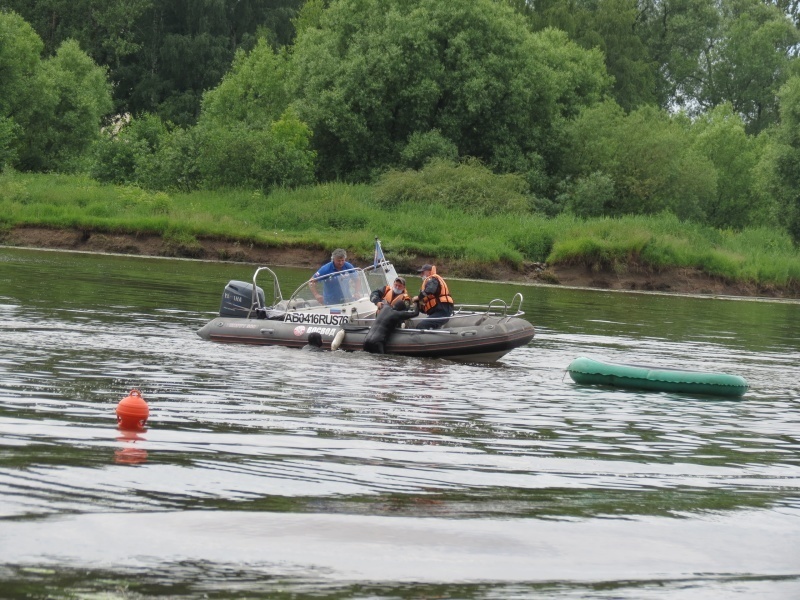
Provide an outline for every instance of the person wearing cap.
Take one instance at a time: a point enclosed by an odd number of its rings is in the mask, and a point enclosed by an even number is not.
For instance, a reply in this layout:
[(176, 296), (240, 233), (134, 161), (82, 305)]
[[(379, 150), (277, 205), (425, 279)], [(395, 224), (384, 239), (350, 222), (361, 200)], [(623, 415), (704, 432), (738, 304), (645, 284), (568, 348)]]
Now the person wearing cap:
[(406, 290), (406, 280), (402, 277), (398, 275), (391, 286), (387, 285), (372, 291), (370, 297), (370, 301), (374, 303), (379, 311), (385, 306), (392, 306), (397, 299), (410, 300), (410, 297)]
[[(336, 274), (342, 274), (355, 268), (351, 263), (347, 262), (347, 252), (343, 249), (337, 248), (332, 253), (330, 262), (322, 266), (312, 277), (309, 284), (309, 288), (317, 300), (321, 304), (339, 304), (344, 302), (346, 294), (343, 286), (347, 285), (347, 281), (337, 281), (341, 276)], [(317, 281), (323, 279), (322, 284), (323, 290), (321, 294), (318, 290)]]
[(447, 323), (454, 312), (454, 302), (447, 284), (443, 278), (437, 274), (435, 266), (426, 264), (417, 270), (422, 279), (420, 294), (412, 299), (420, 305), (420, 311), (428, 315), (422, 322), (416, 327), (420, 329), (438, 329)]

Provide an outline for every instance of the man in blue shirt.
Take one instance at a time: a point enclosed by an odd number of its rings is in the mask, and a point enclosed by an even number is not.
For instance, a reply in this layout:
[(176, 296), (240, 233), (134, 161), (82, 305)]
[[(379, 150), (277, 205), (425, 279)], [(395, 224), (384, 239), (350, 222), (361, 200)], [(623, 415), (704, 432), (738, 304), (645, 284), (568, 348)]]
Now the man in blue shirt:
[[(355, 268), (351, 263), (347, 262), (347, 255), (344, 249), (339, 248), (334, 250), (331, 256), (331, 261), (322, 266), (312, 277), (309, 286), (316, 299), (322, 304), (339, 304), (344, 302), (346, 296), (349, 300), (349, 294), (346, 294), (342, 287), (347, 285), (347, 278), (335, 275)], [(317, 280), (322, 279), (323, 293), (319, 294)]]

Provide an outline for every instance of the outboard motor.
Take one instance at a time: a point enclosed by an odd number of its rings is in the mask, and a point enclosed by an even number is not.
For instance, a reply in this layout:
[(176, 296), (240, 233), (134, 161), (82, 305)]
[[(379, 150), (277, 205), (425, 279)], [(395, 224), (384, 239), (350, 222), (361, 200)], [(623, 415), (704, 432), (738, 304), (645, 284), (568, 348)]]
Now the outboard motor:
[(257, 297), (253, 297), (253, 284), (241, 281), (231, 280), (224, 289), (219, 314), (222, 317), (234, 317), (245, 318), (256, 315), (263, 319), (263, 311), (257, 309), (265, 307), (265, 299), (263, 289), (259, 287), (256, 288), (257, 293)]

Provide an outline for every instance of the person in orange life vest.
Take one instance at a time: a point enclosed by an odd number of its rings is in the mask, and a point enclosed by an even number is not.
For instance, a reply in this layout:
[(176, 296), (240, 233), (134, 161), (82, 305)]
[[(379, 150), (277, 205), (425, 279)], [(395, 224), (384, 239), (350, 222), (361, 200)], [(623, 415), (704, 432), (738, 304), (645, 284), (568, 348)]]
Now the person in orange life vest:
[(435, 266), (426, 264), (417, 270), (423, 279), (419, 296), (415, 297), (412, 301), (420, 303), (420, 311), (428, 316), (416, 327), (420, 329), (438, 329), (447, 323), (454, 312), (454, 302), (446, 282), (441, 276), (437, 274)]
[(394, 281), (392, 286), (387, 285), (383, 287), (373, 290), (370, 296), (370, 301), (376, 304), (378, 310), (384, 307), (393, 305), (394, 301), (398, 299), (407, 300), (411, 300), (406, 290), (406, 283), (403, 277), (398, 276)]

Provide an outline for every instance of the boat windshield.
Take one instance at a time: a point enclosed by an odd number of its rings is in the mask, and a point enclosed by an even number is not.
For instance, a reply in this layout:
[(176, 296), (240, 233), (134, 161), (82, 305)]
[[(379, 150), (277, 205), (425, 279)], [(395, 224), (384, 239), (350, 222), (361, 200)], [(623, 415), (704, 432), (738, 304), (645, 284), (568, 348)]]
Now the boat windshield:
[(392, 285), (397, 276), (394, 266), (389, 262), (385, 260), (363, 269), (368, 281), (369, 289), (372, 290)]
[(326, 306), (349, 303), (369, 298), (370, 291), (367, 279), (362, 269), (350, 269), (329, 274), (322, 277), (310, 280), (299, 287), (292, 295), (290, 300), (302, 300), (309, 304), (318, 303)]

